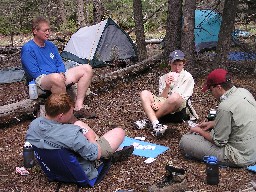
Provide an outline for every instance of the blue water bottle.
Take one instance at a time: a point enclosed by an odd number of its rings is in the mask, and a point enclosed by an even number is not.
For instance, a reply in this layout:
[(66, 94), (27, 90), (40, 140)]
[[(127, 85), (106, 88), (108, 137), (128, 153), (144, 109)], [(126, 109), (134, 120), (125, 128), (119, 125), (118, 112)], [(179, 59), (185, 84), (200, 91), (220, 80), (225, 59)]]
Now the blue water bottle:
[(212, 185), (217, 185), (219, 182), (219, 169), (217, 157), (213, 156), (206, 156), (205, 155), (204, 160), (206, 163), (206, 180), (207, 184)]

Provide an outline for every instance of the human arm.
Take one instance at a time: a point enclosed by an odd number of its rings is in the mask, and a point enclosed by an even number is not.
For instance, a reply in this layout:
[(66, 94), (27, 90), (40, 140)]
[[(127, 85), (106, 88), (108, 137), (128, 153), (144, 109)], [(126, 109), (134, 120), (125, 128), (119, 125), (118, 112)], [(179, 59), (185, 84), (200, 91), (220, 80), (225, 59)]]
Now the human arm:
[(54, 52), (55, 58), (54, 56), (55, 61), (56, 69), (57, 67), (57, 72), (65, 74), (63, 73), (66, 71), (64, 63), (58, 51), (57, 47), (53, 44), (52, 44)]
[(214, 128), (215, 122), (213, 121), (209, 121), (207, 122), (203, 122), (198, 125), (199, 127), (205, 131), (209, 131), (210, 129)]
[(174, 77), (168, 74), (166, 74), (162, 76), (159, 79), (159, 96), (162, 97), (167, 98), (169, 93), (171, 89), (171, 85), (174, 80)]
[(201, 127), (197, 126), (195, 127), (191, 127), (190, 130), (192, 132), (197, 133), (202, 136), (207, 140), (213, 143), (213, 140), (211, 135), (210, 132), (207, 131), (202, 129)]
[(85, 123), (81, 121), (77, 121), (73, 124), (76, 125), (78, 125), (80, 127), (80, 131), (83, 135), (89, 142), (94, 144), (97, 145), (98, 151), (97, 159), (99, 159), (101, 156), (101, 149), (99, 145), (96, 140), (99, 138), (97, 134)]
[(216, 145), (221, 147), (226, 145), (229, 141), (232, 134), (232, 113), (229, 111), (220, 108), (223, 108), (219, 105), (216, 116), (215, 121), (214, 131), (211, 132), (214, 142)]
[(21, 52), (21, 58), (22, 66), (26, 74), (29, 75), (30, 78), (35, 79), (42, 74), (43, 74), (38, 62), (37, 57), (37, 53), (33, 50), (33, 46), (32, 46), (28, 44), (24, 46), (23, 45)]

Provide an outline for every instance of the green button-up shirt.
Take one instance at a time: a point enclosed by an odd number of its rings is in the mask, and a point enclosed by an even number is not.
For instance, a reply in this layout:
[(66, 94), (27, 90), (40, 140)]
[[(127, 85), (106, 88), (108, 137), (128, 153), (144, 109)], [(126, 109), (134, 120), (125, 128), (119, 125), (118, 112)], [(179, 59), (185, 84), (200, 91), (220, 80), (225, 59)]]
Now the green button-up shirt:
[(244, 166), (252, 164), (256, 162), (256, 102), (254, 98), (251, 93), (247, 90), (242, 88), (237, 88), (234, 86), (229, 90), (221, 97), (221, 101), (218, 108), (216, 117), (215, 122), (215, 126), (211, 133), (214, 142), (217, 146), (224, 147), (225, 158), (231, 162), (235, 164), (240, 166)]

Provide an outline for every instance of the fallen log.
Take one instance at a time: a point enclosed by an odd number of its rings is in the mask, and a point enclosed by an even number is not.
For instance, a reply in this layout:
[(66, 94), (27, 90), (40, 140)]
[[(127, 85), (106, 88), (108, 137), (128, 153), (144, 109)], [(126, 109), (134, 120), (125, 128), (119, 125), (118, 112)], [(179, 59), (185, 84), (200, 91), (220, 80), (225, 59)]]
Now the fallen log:
[(6, 126), (7, 125), (15, 124), (20, 122), (26, 119), (32, 118), (36, 116), (36, 113), (39, 107), (39, 102), (38, 100), (34, 100), (26, 99), (24, 100), (6, 105), (2, 106), (0, 106), (0, 126), (1, 128)]
[[(22, 121), (29, 118), (35, 118), (40, 107), (40, 104), (42, 104), (42, 99), (40, 98), (41, 99), (33, 100), (27, 99), (14, 103), (2, 106), (0, 106), (0, 128), (2, 128), (8, 126), (12, 124), (21, 122)], [(143, 61), (128, 67), (103, 75), (93, 77), (92, 82), (92, 84), (98, 85), (103, 86), (101, 85), (108, 86), (114, 83), (107, 83), (110, 82), (117, 81), (120, 79), (127, 78), (133, 75), (136, 75), (143, 71), (148, 69), (158, 64), (161, 58), (162, 54), (157, 54), (159, 55), (154, 56)]]

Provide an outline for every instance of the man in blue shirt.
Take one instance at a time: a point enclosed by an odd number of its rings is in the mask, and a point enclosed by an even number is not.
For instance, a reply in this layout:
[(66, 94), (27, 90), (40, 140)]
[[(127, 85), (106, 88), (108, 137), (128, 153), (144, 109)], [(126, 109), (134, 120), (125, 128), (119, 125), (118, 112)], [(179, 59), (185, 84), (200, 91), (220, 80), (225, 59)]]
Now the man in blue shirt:
[(37, 17), (39, 18), (34, 19), (32, 25), (32, 30), (34, 38), (26, 43), (22, 48), (21, 53), (21, 59), (22, 65), (26, 73), (27, 77), (29, 81), (33, 79), (35, 80), (38, 87), (43, 90), (48, 90), (52, 93), (66, 93), (66, 86), (72, 84), (77, 83), (77, 90), (75, 103), (74, 114), (77, 117), (90, 117), (90, 116), (83, 107), (84, 100), (87, 90), (90, 86), (93, 73), (92, 67), (88, 64), (80, 65), (66, 70), (63, 62), (60, 56), (57, 48), (52, 42), (48, 41), (49, 36), (50, 32), (50, 25), (49, 21), (41, 17)]

